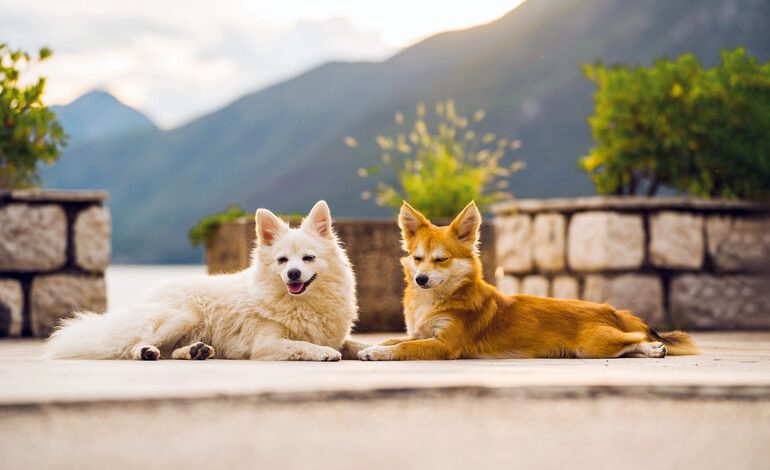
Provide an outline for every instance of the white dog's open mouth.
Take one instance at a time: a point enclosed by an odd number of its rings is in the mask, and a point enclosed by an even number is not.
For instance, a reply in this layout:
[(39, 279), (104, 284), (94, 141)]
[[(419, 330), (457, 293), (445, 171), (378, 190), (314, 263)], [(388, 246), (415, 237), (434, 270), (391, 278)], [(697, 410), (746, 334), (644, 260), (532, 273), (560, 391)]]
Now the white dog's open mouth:
[(316, 279), (315, 273), (308, 281), (304, 282), (291, 282), (287, 283), (287, 287), (290, 293), (294, 295), (298, 295), (303, 293), (312, 282)]

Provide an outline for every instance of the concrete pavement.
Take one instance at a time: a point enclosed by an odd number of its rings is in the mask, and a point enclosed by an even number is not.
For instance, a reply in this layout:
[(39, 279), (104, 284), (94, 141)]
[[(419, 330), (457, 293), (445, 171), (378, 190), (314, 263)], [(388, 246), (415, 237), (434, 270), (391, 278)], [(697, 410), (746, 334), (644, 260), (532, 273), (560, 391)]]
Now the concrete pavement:
[[(6, 384), (0, 389), (0, 405), (5, 406), (60, 403), (90, 403), (100, 401), (119, 401), (243, 397), (281, 400), (329, 397), (335, 394), (363, 396), (383, 394), (390, 390), (399, 393), (473, 388), (498, 393), (524, 392), (558, 394), (616, 392), (690, 396), (754, 397), (770, 398), (770, 333), (700, 333), (694, 338), (705, 354), (697, 356), (667, 357), (663, 359), (627, 358), (604, 360), (559, 359), (525, 360), (483, 360), (395, 362), (377, 362), (343, 361), (336, 363), (234, 361), (219, 360), (197, 361), (49, 361), (37, 359), (43, 343), (37, 341), (0, 341), (0, 376)], [(359, 340), (369, 342), (380, 340), (382, 335), (362, 335)]]
[[(274, 468), (441, 467), (445, 468), (569, 466), (573, 468), (765, 468), (770, 460), (770, 333), (701, 333), (694, 336), (704, 355), (658, 359), (629, 358), (608, 360), (488, 360), (429, 362), (270, 363), (243, 361), (46, 361), (35, 359), (42, 345), (34, 341), (4, 341), (0, 343), (0, 456), (12, 468), (97, 468), (112, 467), (173, 468), (192, 465)], [(381, 337), (359, 337), (363, 342)]]

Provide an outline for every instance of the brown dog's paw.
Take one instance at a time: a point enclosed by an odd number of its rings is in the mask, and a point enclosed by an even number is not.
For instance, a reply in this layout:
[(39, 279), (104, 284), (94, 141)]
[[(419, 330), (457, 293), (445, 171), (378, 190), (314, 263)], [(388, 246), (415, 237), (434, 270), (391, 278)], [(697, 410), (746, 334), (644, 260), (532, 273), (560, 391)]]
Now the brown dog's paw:
[(358, 353), (358, 359), (365, 361), (385, 361), (393, 359), (392, 346), (372, 346), (363, 350)]
[(650, 342), (642, 345), (641, 349), (642, 353), (648, 357), (653, 358), (664, 358), (667, 354), (667, 350), (665, 346), (660, 342)]

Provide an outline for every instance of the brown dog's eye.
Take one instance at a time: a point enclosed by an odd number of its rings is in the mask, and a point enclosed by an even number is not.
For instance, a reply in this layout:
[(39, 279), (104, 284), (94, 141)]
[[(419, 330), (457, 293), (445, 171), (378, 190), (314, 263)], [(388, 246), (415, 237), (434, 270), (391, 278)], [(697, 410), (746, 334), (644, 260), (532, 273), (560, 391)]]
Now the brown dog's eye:
[(444, 262), (448, 260), (448, 258), (444, 257), (438, 257), (433, 259), (435, 263), (439, 263)]
[(279, 264), (283, 264), (287, 262), (288, 260), (288, 258), (283, 256), (277, 259), (277, 261)]
[(415, 256), (413, 257), (416, 262), (421, 262), (423, 261), (423, 257), (417, 256)]

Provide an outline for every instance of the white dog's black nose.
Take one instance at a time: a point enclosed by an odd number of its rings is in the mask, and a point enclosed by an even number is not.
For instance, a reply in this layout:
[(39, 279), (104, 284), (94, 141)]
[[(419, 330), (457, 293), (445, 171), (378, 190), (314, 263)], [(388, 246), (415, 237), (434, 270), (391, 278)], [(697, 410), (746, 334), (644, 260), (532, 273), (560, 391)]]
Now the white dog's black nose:
[(416, 276), (415, 281), (419, 286), (424, 286), (428, 283), (429, 279), (427, 275), (423, 274), (419, 274), (421, 275)]
[(291, 268), (287, 273), (288, 278), (293, 281), (296, 281), (300, 279), (302, 274), (300, 270), (296, 268)]

